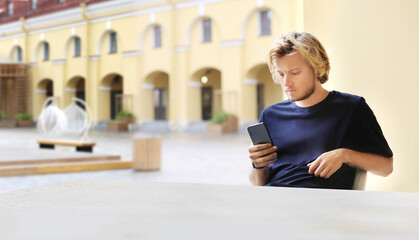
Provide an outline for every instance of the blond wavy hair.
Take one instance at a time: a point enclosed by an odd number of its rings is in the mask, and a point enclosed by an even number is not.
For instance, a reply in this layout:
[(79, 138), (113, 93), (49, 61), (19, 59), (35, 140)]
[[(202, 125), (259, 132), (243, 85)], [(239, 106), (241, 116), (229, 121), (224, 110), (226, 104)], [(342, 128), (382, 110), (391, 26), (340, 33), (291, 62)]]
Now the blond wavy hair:
[(300, 55), (304, 57), (307, 62), (314, 70), (317, 77), (321, 84), (325, 83), (328, 79), (330, 69), (330, 65), (328, 57), (326, 52), (324, 48), (318, 39), (312, 35), (306, 32), (297, 32), (293, 31), (282, 35), (275, 41), (273, 48), (269, 51), (268, 58), (268, 65), (273, 78), (274, 82), (279, 84), (278, 80), (275, 76), (276, 69), (275, 68), (274, 61), (278, 58), (283, 57), (295, 51), (297, 51)]

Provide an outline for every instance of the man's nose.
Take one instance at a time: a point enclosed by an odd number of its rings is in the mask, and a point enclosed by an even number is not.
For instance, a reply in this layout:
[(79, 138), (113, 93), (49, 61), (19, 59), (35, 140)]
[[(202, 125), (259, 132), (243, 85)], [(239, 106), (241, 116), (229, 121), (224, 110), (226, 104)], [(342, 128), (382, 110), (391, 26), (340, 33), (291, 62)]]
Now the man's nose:
[(288, 87), (292, 86), (293, 83), (291, 78), (287, 75), (286, 74), (283, 78), (283, 85)]

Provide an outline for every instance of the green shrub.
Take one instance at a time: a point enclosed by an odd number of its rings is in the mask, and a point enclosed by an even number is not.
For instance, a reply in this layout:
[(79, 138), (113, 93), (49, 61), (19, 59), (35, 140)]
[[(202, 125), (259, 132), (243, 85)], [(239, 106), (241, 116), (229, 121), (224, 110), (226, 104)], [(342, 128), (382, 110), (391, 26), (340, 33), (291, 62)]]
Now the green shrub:
[(130, 112), (126, 110), (122, 109), (118, 114), (118, 117), (133, 117), (134, 115)]
[(18, 121), (30, 120), (32, 119), (32, 115), (28, 113), (19, 113), (15, 115), (15, 119)]
[(1, 110), (0, 112), (0, 121), (2, 121), (5, 116), (5, 115)]
[(235, 117), (235, 115), (233, 114), (228, 113), (224, 112), (219, 112), (215, 114), (214, 114), (212, 118), (210, 120), (212, 123), (217, 124), (224, 123), (227, 118), (231, 117)]

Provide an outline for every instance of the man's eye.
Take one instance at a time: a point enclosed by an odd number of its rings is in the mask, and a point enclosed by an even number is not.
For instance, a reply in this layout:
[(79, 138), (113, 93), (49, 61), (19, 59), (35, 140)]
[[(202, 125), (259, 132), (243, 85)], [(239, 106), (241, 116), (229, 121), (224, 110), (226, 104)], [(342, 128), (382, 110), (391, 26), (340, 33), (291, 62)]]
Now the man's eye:
[(293, 75), (296, 75), (300, 73), (301, 72), (292, 72)]

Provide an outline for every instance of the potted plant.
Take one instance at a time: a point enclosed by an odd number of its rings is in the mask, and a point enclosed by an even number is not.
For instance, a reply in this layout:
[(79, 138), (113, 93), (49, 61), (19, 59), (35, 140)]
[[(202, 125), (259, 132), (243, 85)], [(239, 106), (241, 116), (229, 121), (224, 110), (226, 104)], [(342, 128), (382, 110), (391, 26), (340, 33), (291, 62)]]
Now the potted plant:
[(233, 114), (228, 113), (224, 112), (220, 112), (216, 114), (210, 119), (211, 123), (207, 125), (207, 132), (212, 133), (221, 133), (236, 132), (238, 129), (238, 118)]
[(132, 113), (126, 110), (122, 109), (118, 114), (116, 119), (124, 123), (129, 124), (134, 124), (136, 121), (136, 119)]
[(108, 122), (107, 129), (110, 131), (128, 131), (128, 124), (120, 121), (121, 120), (114, 120), (109, 123)]
[(33, 127), (34, 125), (34, 121), (32, 119), (32, 115), (28, 113), (19, 113), (15, 115), (15, 119), (17, 122), (17, 126), (20, 127)]
[(12, 127), (16, 127), (15, 122), (13, 121), (6, 121), (5, 117), (6, 117), (4, 113), (1, 110), (0, 113), (0, 127), (5, 127), (3, 128)]
[(16, 121), (13, 119), (7, 119), (5, 115), (1, 110), (0, 112), (0, 127), (5, 128), (9, 128), (16, 127)]

